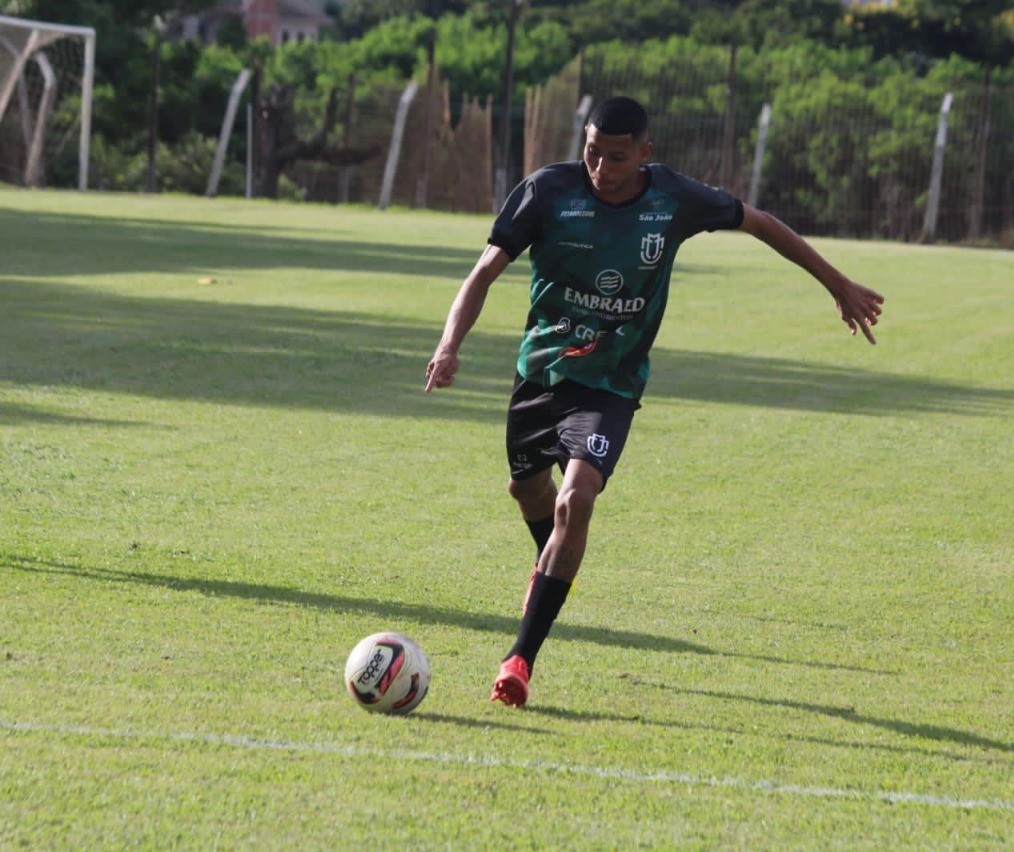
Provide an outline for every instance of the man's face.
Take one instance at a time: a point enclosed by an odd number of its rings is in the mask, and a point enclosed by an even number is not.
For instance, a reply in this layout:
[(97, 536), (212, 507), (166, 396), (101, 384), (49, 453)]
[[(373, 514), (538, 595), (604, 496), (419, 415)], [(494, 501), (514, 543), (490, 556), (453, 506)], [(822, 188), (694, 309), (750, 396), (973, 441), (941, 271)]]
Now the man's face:
[(618, 136), (604, 134), (591, 124), (586, 127), (586, 139), (583, 158), (596, 195), (607, 203), (622, 203), (633, 198), (641, 191), (642, 183), (640, 168), (650, 157), (653, 145), (647, 138), (636, 140), (629, 134)]

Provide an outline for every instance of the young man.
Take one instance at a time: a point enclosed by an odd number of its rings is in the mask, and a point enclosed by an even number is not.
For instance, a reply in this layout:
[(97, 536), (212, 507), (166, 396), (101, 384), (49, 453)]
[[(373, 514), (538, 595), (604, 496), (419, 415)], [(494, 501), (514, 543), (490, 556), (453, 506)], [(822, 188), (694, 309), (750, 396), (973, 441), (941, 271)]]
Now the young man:
[[(618, 461), (648, 377), (648, 356), (665, 308), (671, 271), (679, 244), (703, 230), (738, 229), (747, 232), (808, 272), (829, 291), (853, 336), (860, 330), (871, 344), (883, 297), (842, 275), (786, 224), (722, 191), (692, 180), (660, 164), (647, 164), (652, 152), (646, 111), (633, 99), (620, 97), (603, 101), (589, 116), (582, 162), (557, 163), (536, 171), (514, 189), (494, 223), (489, 243), (460, 289), (450, 309), (441, 340), (427, 368), (426, 392), (451, 385), (459, 367), (458, 349), (481, 312), (488, 289), (510, 262), (529, 248), (532, 271), (531, 302), (507, 419), (507, 451), (510, 468), (509, 494), (516, 500), (538, 549), (536, 567), (529, 584), (519, 633), (494, 682), (491, 700), (519, 707), (527, 701), (532, 667), (581, 565), (594, 504)], [(559, 489), (552, 475), (556, 463), (565, 471)]]

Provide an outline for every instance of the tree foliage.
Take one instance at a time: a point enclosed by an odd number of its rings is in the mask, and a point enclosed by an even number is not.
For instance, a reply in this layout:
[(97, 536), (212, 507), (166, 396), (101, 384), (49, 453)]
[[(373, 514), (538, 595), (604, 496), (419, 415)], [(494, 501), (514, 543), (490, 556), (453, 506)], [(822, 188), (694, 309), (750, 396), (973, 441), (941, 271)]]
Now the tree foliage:
[(649, 3), (642, 0), (584, 0), (584, 2), (556, 3), (533, 3), (527, 16), (537, 20), (553, 21), (564, 27), (574, 45), (585, 45), (614, 40), (634, 42), (689, 32), (694, 18), (696, 4), (682, 0), (655, 0)]
[(870, 45), (880, 56), (906, 54), (941, 59), (956, 55), (982, 63), (999, 66), (1009, 64), (1014, 58), (1014, 13), (1009, 0), (899, 0), (896, 4), (859, 7), (846, 15), (845, 22), (851, 43)]
[[(892, 4), (855, 6), (824, 0), (526, 0), (518, 20), (514, 52), (515, 109), (522, 107), (525, 89), (545, 82), (582, 51), (587, 89), (598, 96), (618, 88), (647, 102), (664, 123), (691, 117), (718, 127), (729, 102), (730, 46), (735, 46), (735, 110), (752, 123), (765, 101), (774, 105), (763, 191), (767, 203), (807, 211), (801, 226), (818, 230), (849, 225), (851, 213), (874, 204), (879, 233), (910, 237), (925, 200), (925, 180), (911, 178), (911, 164), (926, 166), (940, 100), (947, 91), (957, 92), (951, 127), (955, 162), (978, 163), (976, 140), (983, 140), (985, 85), (1014, 87), (1014, 13), (1009, 0), (899, 0)], [(342, 129), (335, 98), (347, 94), (354, 75), (356, 104), (377, 103), (412, 77), (422, 82), (431, 45), (454, 104), (465, 94), (499, 105), (503, 90), (509, 0), (354, 0), (334, 6), (333, 38), (273, 47), (262, 41), (248, 42), (241, 27), (234, 27), (218, 46), (163, 41), (154, 16), (211, 6), (216, 0), (171, 3), (161, 0), (0, 0), (4, 13), (92, 26), (98, 31), (93, 150), (101, 186), (142, 189), (154, 52), (160, 63), (158, 149), (161, 186), (200, 191), (198, 175), (211, 158), (232, 83), (242, 68), (260, 68), (264, 97), (275, 97), (275, 153), (339, 157), (334, 139)], [(1009, 98), (996, 98), (991, 107), (992, 133), (1008, 140), (985, 166), (992, 182), (1014, 193), (1009, 163), (1014, 156), (1014, 116)], [(680, 155), (707, 164), (717, 150), (713, 133), (681, 141)], [(222, 191), (239, 183), (235, 169), (227, 166)], [(742, 132), (740, 158), (749, 157), (752, 138)], [(233, 162), (242, 155), (242, 139), (234, 141)]]

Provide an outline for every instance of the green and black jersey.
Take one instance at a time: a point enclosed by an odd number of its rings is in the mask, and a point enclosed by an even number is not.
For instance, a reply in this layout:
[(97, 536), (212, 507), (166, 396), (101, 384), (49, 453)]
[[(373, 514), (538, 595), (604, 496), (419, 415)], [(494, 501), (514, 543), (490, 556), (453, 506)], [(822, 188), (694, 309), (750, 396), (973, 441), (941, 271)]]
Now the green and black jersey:
[(535, 172), (514, 189), (494, 223), (489, 242), (505, 250), (514, 260), (528, 247), (532, 269), (531, 306), (516, 368), (524, 378), (549, 387), (562, 378), (637, 400), (642, 395), (649, 373), (649, 352), (658, 331), (666, 305), (672, 267), (680, 243), (699, 232), (739, 228), (743, 217), (742, 203), (728, 193), (686, 177), (663, 165), (647, 165), (648, 183), (642, 195), (618, 207), (595, 198), (582, 161), (552, 164)]

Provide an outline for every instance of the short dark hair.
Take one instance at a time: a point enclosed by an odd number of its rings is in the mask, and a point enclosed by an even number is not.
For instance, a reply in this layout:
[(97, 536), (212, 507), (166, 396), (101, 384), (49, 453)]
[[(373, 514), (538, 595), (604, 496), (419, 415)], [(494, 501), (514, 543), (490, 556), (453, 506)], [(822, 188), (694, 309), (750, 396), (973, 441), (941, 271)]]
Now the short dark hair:
[(587, 123), (597, 128), (601, 133), (612, 136), (620, 136), (629, 134), (636, 140), (648, 132), (648, 115), (643, 106), (631, 97), (619, 96), (604, 100), (593, 109)]

